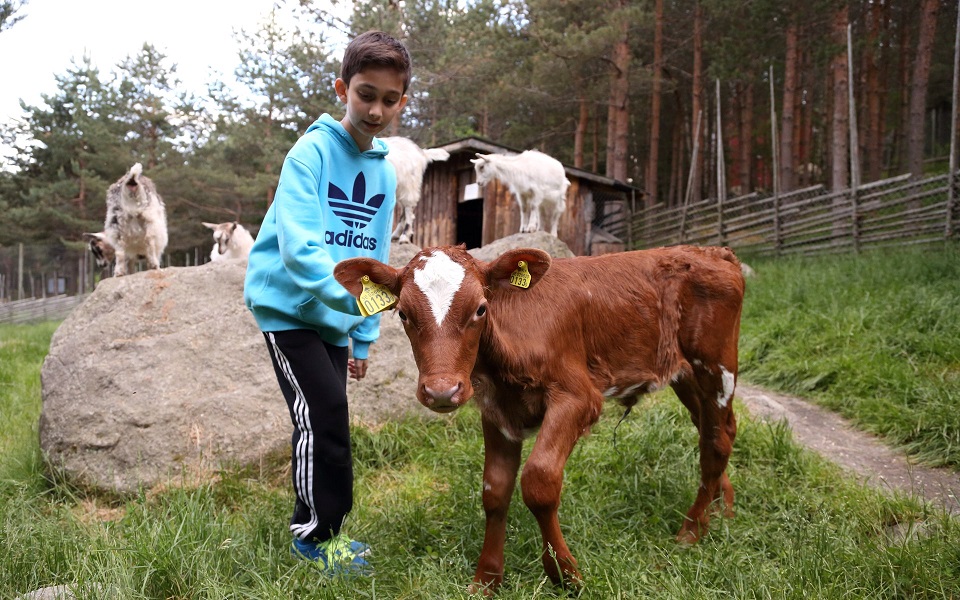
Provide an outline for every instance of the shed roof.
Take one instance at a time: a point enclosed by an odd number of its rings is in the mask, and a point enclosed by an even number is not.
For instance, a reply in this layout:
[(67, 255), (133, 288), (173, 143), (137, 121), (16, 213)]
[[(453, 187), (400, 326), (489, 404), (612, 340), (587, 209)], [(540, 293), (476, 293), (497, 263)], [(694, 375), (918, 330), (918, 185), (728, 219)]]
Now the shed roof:
[[(508, 153), (519, 153), (523, 151), (495, 143), (479, 137), (471, 136), (434, 147), (437, 147), (451, 153), (466, 151), (501, 154)], [(577, 178), (608, 186), (619, 190), (640, 195), (644, 195), (644, 190), (628, 183), (604, 176), (599, 175), (586, 170), (571, 166), (563, 165), (566, 173)]]

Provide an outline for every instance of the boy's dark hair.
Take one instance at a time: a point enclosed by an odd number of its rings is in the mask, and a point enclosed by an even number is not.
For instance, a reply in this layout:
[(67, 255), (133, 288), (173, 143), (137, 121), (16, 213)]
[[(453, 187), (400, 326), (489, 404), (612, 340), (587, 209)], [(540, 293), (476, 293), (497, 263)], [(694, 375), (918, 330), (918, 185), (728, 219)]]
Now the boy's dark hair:
[(394, 69), (402, 75), (404, 83), (402, 92), (406, 93), (411, 77), (411, 60), (408, 52), (401, 42), (389, 35), (381, 31), (368, 31), (356, 37), (348, 44), (343, 57), (340, 77), (348, 86), (353, 75), (369, 67), (384, 67)]

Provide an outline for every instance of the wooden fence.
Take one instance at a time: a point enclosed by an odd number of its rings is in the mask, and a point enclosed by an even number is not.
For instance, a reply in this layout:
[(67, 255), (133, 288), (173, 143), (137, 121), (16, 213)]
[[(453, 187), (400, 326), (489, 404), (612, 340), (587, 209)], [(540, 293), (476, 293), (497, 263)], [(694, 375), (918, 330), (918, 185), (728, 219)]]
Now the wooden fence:
[(71, 296), (60, 295), (44, 298), (34, 298), (0, 303), (0, 323), (27, 323), (48, 320), (59, 320), (63, 319), (86, 298), (86, 295), (77, 295)]
[(914, 180), (906, 175), (861, 185), (858, 189), (829, 192), (821, 184), (775, 196), (754, 193), (721, 201), (710, 199), (680, 207), (668, 208), (659, 205), (635, 211), (626, 222), (609, 225), (628, 241), (628, 247), (639, 249), (686, 243), (702, 245), (728, 245), (744, 255), (774, 255), (835, 253), (887, 246), (934, 243), (957, 238), (957, 213), (956, 188), (951, 199), (947, 174)]

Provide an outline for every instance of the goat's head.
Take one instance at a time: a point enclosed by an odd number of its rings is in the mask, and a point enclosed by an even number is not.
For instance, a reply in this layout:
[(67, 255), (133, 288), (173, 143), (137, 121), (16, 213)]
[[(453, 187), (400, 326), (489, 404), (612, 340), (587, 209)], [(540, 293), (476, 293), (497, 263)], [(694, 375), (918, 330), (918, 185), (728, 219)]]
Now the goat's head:
[(206, 222), (202, 222), (203, 225), (213, 231), (213, 237), (217, 245), (217, 252), (222, 255), (226, 253), (231, 239), (238, 225), (238, 221), (215, 224)]
[(477, 178), (478, 185), (483, 186), (495, 178), (495, 174), (491, 160), (492, 155), (488, 155), (477, 153), (475, 159), (471, 159), (471, 163), (473, 163)]
[(83, 233), (83, 239), (88, 242), (90, 250), (94, 257), (98, 266), (103, 267), (111, 263), (115, 260), (115, 251), (113, 247), (107, 240), (104, 232), (99, 232), (95, 233)]

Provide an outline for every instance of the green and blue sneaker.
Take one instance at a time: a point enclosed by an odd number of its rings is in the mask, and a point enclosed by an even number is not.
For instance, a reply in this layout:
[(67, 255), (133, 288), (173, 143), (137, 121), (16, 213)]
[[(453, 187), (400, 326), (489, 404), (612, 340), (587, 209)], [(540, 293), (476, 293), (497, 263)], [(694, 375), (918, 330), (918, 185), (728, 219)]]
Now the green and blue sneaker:
[(369, 545), (351, 539), (343, 533), (333, 538), (322, 542), (300, 540), (299, 538), (294, 538), (291, 548), (293, 556), (302, 560), (313, 561), (326, 574), (331, 577), (340, 576), (367, 575), (371, 574), (371, 567), (364, 557), (368, 555), (370, 551)]

